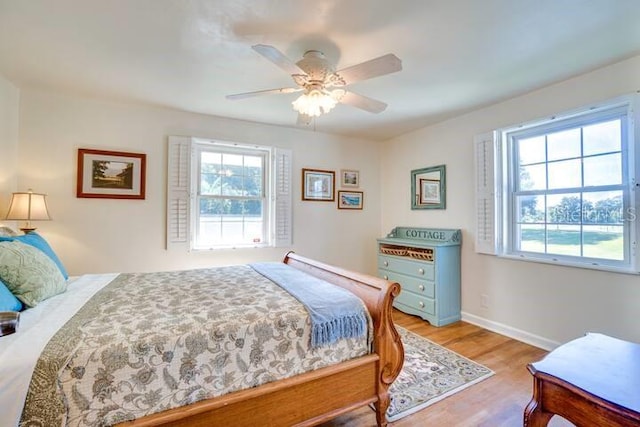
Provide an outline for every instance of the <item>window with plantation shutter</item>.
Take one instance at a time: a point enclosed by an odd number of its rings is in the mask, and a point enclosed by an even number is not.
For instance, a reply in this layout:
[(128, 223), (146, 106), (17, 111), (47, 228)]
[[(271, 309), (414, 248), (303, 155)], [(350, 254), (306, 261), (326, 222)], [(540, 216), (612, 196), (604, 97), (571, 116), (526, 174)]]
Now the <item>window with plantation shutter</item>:
[(291, 150), (185, 137), (170, 136), (169, 141), (168, 156), (167, 249), (181, 248), (185, 250), (195, 250), (236, 247), (290, 246), (292, 241), (291, 157)]

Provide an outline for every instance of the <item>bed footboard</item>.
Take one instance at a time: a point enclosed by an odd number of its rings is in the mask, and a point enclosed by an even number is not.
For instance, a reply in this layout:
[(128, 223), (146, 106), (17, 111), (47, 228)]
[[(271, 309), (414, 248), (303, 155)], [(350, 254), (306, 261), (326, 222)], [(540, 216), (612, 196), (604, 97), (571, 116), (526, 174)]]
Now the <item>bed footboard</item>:
[(400, 285), (383, 279), (331, 266), (299, 256), (290, 251), (284, 258), (284, 262), (295, 268), (299, 269), (350, 291), (363, 300), (368, 309), (373, 320), (375, 332), (374, 341), (374, 352), (379, 356), (379, 370), (377, 374), (377, 399), (375, 403), (378, 426), (386, 425), (386, 411), (390, 404), (389, 387), (400, 373), (404, 359), (404, 349), (399, 334), (395, 328), (392, 318), (392, 307), (393, 301), (400, 291)]

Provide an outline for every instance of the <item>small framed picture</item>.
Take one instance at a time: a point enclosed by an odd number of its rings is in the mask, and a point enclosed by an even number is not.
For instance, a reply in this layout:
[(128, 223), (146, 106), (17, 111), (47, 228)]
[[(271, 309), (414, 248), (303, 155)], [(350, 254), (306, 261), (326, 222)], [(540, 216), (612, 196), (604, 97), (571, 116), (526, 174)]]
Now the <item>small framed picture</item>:
[(363, 210), (363, 192), (359, 191), (338, 191), (338, 209), (348, 209)]
[(437, 204), (441, 202), (440, 195), (440, 181), (427, 179), (420, 179), (420, 204)]
[(311, 201), (335, 201), (335, 172), (333, 171), (310, 169), (302, 169), (302, 200)]
[(359, 188), (359, 171), (355, 170), (346, 170), (342, 169), (341, 172), (341, 186), (346, 187)]
[(146, 154), (86, 149), (79, 149), (77, 163), (77, 198), (84, 198), (141, 199), (145, 199)]

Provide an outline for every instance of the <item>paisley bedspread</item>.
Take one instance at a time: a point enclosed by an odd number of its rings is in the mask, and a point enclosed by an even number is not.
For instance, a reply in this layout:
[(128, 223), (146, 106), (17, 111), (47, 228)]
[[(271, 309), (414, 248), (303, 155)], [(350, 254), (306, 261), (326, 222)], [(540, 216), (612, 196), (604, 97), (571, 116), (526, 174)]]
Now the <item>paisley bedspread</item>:
[(372, 337), (346, 339), (325, 347), (312, 349), (310, 345), (310, 321), (306, 310), (295, 298), (248, 266), (227, 267), (156, 273), (121, 274), (89, 301), (48, 343), (34, 370), (20, 425), (45, 425), (98, 426), (109, 425), (243, 389), (249, 388), (334, 364), (369, 353)]

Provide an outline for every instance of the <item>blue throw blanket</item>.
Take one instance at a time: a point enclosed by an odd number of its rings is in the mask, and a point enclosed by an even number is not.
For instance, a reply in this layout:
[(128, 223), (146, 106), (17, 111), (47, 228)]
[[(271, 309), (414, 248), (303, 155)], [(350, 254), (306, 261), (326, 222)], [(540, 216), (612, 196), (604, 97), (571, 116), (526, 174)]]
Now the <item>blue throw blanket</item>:
[(287, 291), (302, 303), (310, 315), (312, 328), (311, 341), (311, 347), (315, 348), (333, 343), (343, 338), (350, 338), (363, 336), (367, 331), (368, 319), (365, 307), (361, 300), (348, 291), (296, 269), (286, 264), (278, 262), (258, 263), (249, 264), (252, 268)]

